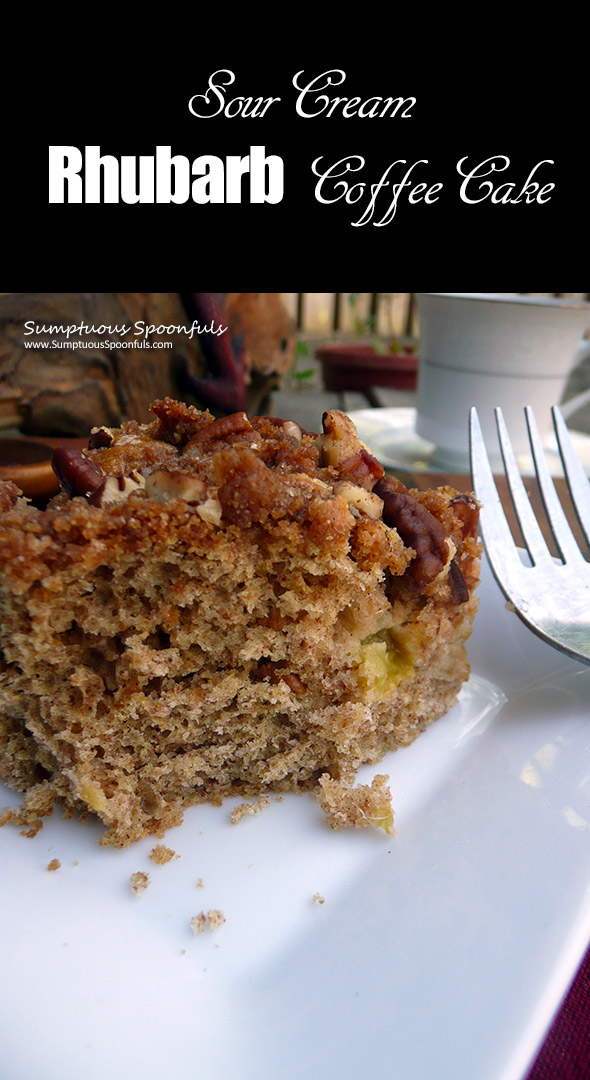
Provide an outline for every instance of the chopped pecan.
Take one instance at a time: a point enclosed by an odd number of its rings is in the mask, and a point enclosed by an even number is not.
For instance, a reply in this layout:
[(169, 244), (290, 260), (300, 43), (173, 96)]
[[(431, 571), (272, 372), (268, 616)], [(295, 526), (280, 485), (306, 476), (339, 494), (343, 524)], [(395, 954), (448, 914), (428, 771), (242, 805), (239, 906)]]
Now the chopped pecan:
[(286, 436), (293, 438), (297, 441), (301, 441), (302, 437), (302, 431), (298, 424), (293, 421), (286, 421), (283, 425), (283, 430)]
[(222, 514), (222, 508), (218, 499), (211, 497), (206, 500), (196, 507), (197, 514), (205, 521), (218, 526), (221, 524)]
[(334, 493), (345, 498), (349, 507), (350, 508), (373, 519), (380, 519), (383, 508), (383, 501), (373, 492), (367, 491), (364, 487), (345, 481), (336, 484), (334, 488)]
[(88, 449), (92, 449), (105, 448), (111, 446), (114, 441), (114, 436), (112, 430), (105, 426), (102, 426), (97, 428), (93, 428), (88, 439)]
[[(264, 424), (268, 424), (277, 427), (282, 427), (287, 435), (291, 435), (299, 441), (302, 436), (308, 436), (314, 439), (318, 438), (318, 433), (309, 431), (293, 421), (273, 416), (262, 415), (251, 417), (252, 426), (258, 429)], [(296, 434), (295, 427), (299, 430), (299, 435)]]
[(351, 419), (339, 410), (327, 410), (323, 416), (323, 424), (324, 434), (318, 440), (320, 451), (320, 465), (335, 467), (343, 479), (348, 479), (370, 491), (385, 472), (383, 467), (360, 441), (354, 424)]
[(271, 684), (276, 684), (283, 680), (294, 693), (300, 693), (304, 692), (306, 688), (300, 677), (294, 672), (288, 670), (288, 664), (286, 660), (276, 661), (265, 661), (260, 661), (256, 670), (252, 676), (256, 682), (268, 679)]
[(415, 550), (416, 556), (410, 567), (410, 573), (418, 585), (425, 585), (433, 581), (444, 568), (447, 562), (449, 554), (446, 532), (440, 521), (415, 499), (398, 479), (390, 477), (382, 477), (375, 487), (375, 492), (384, 502), (383, 519), (388, 526), (395, 527), (405, 544)]
[(321, 456), (320, 461), (322, 465), (338, 467), (341, 461), (357, 453), (361, 446), (354, 422), (340, 410), (328, 410), (323, 415), (322, 421), (324, 434), (320, 437), (319, 441)]
[(124, 502), (133, 491), (143, 490), (145, 483), (143, 476), (134, 470), (127, 476), (122, 475), (106, 477), (100, 486), (93, 491), (88, 498), (90, 504), (99, 507)]
[(455, 603), (458, 605), (469, 601), (469, 592), (461, 570), (456, 559), (452, 559), (449, 568), (448, 580)]
[(105, 478), (105, 474), (102, 469), (79, 450), (60, 447), (53, 452), (52, 459), (52, 468), (63, 489), (72, 497), (79, 495), (88, 496), (103, 484)]
[(384, 467), (366, 450), (362, 447), (359, 451), (342, 461), (338, 467), (340, 476), (348, 479), (368, 491), (372, 491), (376, 483), (384, 474)]
[(475, 539), (478, 531), (479, 515), (479, 505), (476, 499), (471, 495), (467, 493), (460, 493), (451, 500), (450, 506), (460, 523), (462, 537), (470, 537)]
[(283, 680), (294, 693), (300, 693), (305, 692), (306, 686), (295, 672), (287, 672), (281, 676)]
[(206, 486), (203, 480), (190, 474), (176, 470), (169, 470), (162, 469), (153, 471), (147, 478), (145, 487), (147, 496), (160, 502), (170, 501), (176, 499), (182, 499), (189, 503), (202, 501), (206, 496)]

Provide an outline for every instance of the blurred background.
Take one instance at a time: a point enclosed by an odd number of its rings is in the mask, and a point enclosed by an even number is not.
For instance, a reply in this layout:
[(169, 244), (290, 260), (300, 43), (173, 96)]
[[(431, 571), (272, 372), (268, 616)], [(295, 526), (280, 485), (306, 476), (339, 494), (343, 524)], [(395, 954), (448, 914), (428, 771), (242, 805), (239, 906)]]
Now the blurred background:
[[(420, 328), (415, 293), (2, 293), (0, 297), (0, 476), (13, 478), (12, 469), (21, 466), (20, 487), (36, 498), (34, 466), (45, 467), (45, 483), (55, 484), (47, 465), (48, 449), (69, 439), (83, 447), (92, 426), (117, 426), (127, 420), (150, 421), (149, 402), (170, 395), (220, 415), (242, 410), (293, 419), (309, 431), (321, 430), (322, 414), (329, 407), (351, 412), (380, 408), (414, 409), (420, 361)], [(590, 435), (590, 361), (586, 359), (574, 364), (563, 401), (589, 390), (571, 418), (571, 426)], [(504, 295), (590, 300), (590, 293), (517, 293)], [(139, 322), (165, 331), (154, 330), (140, 348), (133, 329)], [(59, 327), (86, 327), (64, 335)], [(212, 327), (228, 327), (224, 334), (211, 333)], [(25, 325), (36, 327), (34, 333), (25, 334)], [(196, 323), (202, 332), (186, 333)]]
[[(287, 410), (292, 401), (290, 395), (299, 383), (319, 391), (329, 391), (323, 407), (335, 407), (332, 393), (340, 393), (339, 406), (348, 411), (369, 407), (406, 407), (415, 404), (415, 390), (419, 361), (419, 317), (414, 293), (286, 293), (280, 295), (297, 328), (297, 350), (291, 380), (283, 385), (286, 396), (275, 396), (275, 407)], [(573, 369), (564, 397), (567, 401), (590, 387), (590, 365), (586, 362)], [(306, 405), (300, 400), (298, 407), (302, 424), (304, 412), (313, 427), (321, 420), (320, 398)], [(590, 293), (507, 293), (503, 295), (570, 299), (590, 301)], [(590, 401), (575, 414), (576, 426), (590, 433)]]

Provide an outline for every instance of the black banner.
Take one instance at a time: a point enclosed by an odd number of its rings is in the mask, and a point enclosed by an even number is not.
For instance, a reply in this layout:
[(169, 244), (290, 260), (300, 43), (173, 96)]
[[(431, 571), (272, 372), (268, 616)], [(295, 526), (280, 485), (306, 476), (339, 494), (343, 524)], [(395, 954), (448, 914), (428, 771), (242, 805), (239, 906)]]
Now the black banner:
[(295, 45), (288, 28), (289, 19), (300, 26), (310, 16), (287, 11), (279, 27), (258, 16), (265, 33), (228, 31), (198, 35), (198, 25), (160, 40), (120, 42), (118, 31), (65, 47), (66, 60), (38, 44), (37, 57), (26, 69), (35, 91), (7, 116), (7, 163), (3, 178), (6, 229), (5, 286), (50, 289), (134, 287), (163, 289), (195, 286), (204, 279), (215, 287), (252, 286), (263, 289), (363, 288), (446, 284), (466, 288), (579, 287), (587, 271), (588, 199), (584, 153), (587, 101), (582, 75), (556, 36), (550, 64), (545, 50), (524, 52), (509, 34), (489, 37), (464, 23), (461, 40), (418, 21), (404, 31), (406, 46), (395, 35), (395, 20), (382, 29), (374, 25), (367, 41), (360, 22), (343, 46), (329, 32), (321, 43)]

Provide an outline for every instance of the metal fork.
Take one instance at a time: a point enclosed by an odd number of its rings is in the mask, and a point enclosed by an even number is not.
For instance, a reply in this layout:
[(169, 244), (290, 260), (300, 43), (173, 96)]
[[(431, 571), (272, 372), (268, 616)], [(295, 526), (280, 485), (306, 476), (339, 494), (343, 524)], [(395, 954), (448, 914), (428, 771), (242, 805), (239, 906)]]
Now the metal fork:
[[(522, 481), (501, 410), (495, 409), (501, 451), (509, 489), (517, 518), (532, 566), (526, 565), (512, 537), (493, 478), (476, 409), (470, 411), (470, 444), (472, 475), (475, 494), (482, 505), (480, 523), (485, 549), (496, 580), (519, 616), (534, 633), (569, 656), (590, 664), (590, 564), (584, 557), (569, 526), (547, 466), (532, 410), (527, 407), (525, 412), (535, 471), (548, 520), (562, 561), (553, 558), (545, 542)], [(590, 548), (590, 484), (575, 454), (560, 409), (555, 406), (552, 411), (558, 446), (572, 502), (587, 543)]]

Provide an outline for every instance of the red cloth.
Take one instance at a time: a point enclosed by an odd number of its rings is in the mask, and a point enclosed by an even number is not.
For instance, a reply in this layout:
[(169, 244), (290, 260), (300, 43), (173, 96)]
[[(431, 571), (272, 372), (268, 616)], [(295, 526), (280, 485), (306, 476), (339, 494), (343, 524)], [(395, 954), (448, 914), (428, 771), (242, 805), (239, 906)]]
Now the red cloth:
[(525, 1080), (590, 1080), (590, 950), (589, 950), (537, 1057)]

